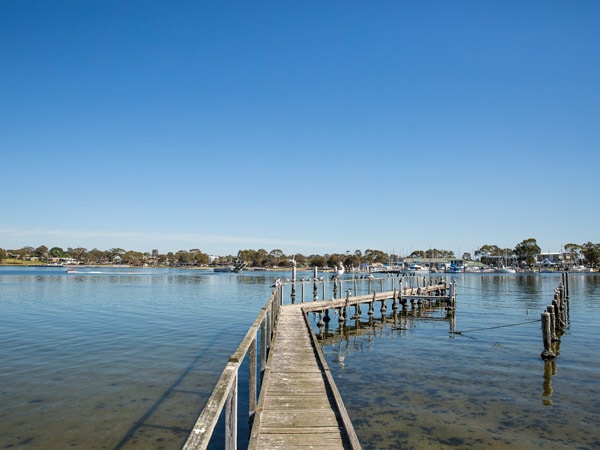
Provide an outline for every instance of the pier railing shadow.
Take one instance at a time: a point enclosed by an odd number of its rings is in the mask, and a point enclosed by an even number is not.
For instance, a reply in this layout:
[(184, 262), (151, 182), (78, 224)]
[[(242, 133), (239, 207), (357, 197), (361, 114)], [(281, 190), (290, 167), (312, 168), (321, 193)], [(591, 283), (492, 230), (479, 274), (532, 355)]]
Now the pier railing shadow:
[[(274, 289), (269, 299), (260, 312), (236, 350), (230, 357), (213, 391), (197, 419), (182, 449), (207, 449), (221, 416), (225, 416), (225, 448), (237, 448), (238, 392), (239, 370), (246, 357), (249, 361), (248, 378), (248, 419), (251, 426), (256, 410), (257, 396), (264, 371), (276, 321), (281, 303), (281, 289)], [(260, 359), (257, 351), (260, 344)]]

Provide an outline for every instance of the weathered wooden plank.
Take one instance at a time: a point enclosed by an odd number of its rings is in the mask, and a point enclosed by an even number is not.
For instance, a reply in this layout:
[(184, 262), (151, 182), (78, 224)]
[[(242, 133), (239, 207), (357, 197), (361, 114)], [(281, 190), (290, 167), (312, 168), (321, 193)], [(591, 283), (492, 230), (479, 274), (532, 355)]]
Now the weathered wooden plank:
[[(256, 415), (249, 445), (250, 449), (275, 448), (311, 448), (328, 449), (360, 448), (357, 439), (349, 439), (349, 432), (344, 426), (352, 427), (349, 421), (345, 421), (338, 407), (341, 398), (332, 398), (332, 392), (338, 392), (330, 387), (332, 381), (327, 372), (326, 363), (319, 355), (301, 309), (294, 305), (281, 308), (276, 326), (275, 335), (267, 364)], [(353, 429), (350, 434), (355, 437)]]
[(312, 428), (314, 432), (319, 432), (321, 428), (341, 427), (338, 419), (334, 414), (318, 413), (309, 410), (303, 411), (275, 410), (267, 414), (264, 413), (261, 419), (261, 425), (267, 428)]

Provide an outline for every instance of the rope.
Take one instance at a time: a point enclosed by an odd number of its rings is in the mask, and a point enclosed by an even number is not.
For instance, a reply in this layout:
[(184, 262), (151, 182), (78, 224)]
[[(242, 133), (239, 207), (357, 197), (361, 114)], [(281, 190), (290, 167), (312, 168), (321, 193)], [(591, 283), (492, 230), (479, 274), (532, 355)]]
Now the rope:
[(534, 323), (539, 322), (541, 322), (541, 319), (536, 319), (538, 320), (535, 320), (524, 322), (514, 324), (502, 325), (495, 326), (469, 330), (463, 331), (451, 331), (448, 333), (454, 334), (463, 335), (463, 333), (468, 333), (481, 331), (501, 328), (508, 327), (516, 326)]

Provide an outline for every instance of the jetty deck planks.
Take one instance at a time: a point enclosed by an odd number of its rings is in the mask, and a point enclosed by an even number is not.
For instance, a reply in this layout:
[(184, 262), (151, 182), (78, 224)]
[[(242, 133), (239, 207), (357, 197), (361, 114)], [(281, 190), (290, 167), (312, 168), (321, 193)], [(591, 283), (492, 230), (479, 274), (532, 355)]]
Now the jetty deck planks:
[(257, 410), (253, 425), (249, 447), (253, 449), (302, 448), (336, 449), (360, 448), (351, 424), (347, 418), (347, 414), (335, 387), (332, 383), (329, 371), (312, 338), (311, 330), (306, 322), (300, 305), (287, 305), (280, 310), (272, 346), (266, 368)]

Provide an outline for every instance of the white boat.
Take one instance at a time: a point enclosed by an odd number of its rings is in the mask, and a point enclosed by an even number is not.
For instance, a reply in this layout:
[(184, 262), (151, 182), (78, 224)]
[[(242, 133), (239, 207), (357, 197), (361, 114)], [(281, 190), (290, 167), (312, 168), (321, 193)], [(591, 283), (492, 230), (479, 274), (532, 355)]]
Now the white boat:
[(408, 268), (408, 269), (403, 270), (403, 274), (407, 275), (413, 275), (426, 274), (430, 273), (430, 271), (429, 267), (422, 266), (418, 264), (411, 264)]
[(592, 269), (582, 265), (578, 265), (578, 266), (569, 267), (568, 270), (569, 272), (586, 273), (593, 272), (593, 270)]
[(497, 272), (502, 273), (516, 273), (516, 270), (513, 268), (502, 265), (497, 270)]

